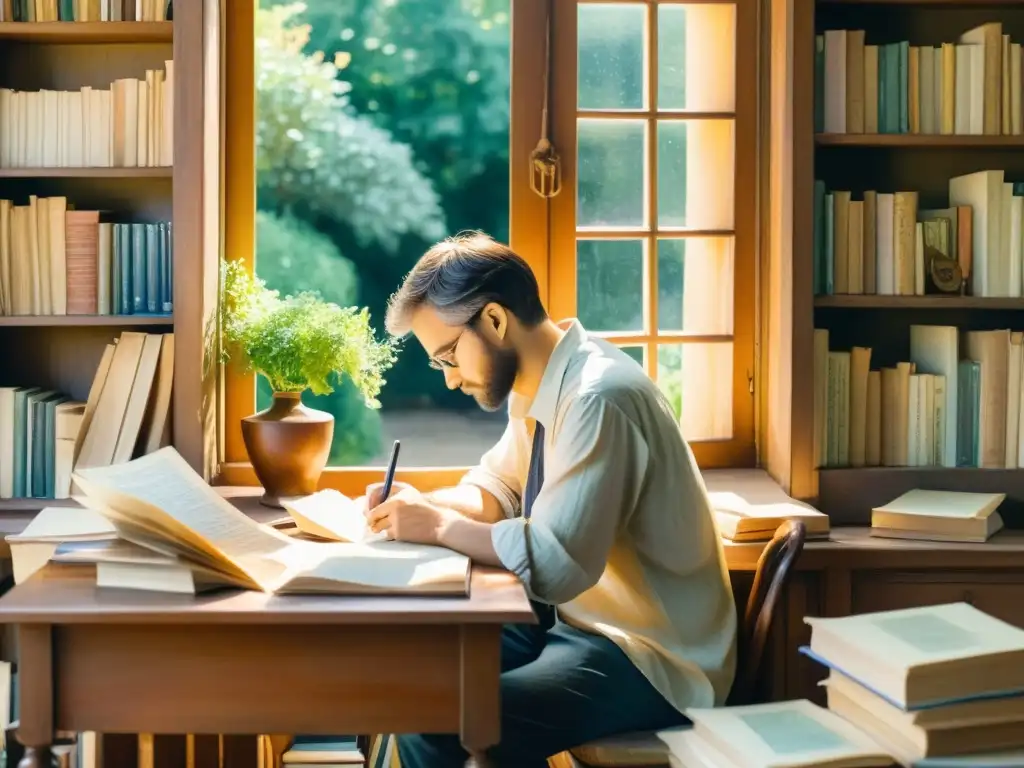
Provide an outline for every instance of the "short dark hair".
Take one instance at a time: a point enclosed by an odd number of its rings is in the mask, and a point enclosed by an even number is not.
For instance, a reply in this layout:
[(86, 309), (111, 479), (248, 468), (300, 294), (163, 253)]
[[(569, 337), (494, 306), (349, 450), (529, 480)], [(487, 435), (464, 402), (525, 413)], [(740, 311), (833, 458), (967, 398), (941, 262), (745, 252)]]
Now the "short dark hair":
[(473, 322), (485, 306), (493, 302), (503, 306), (528, 328), (533, 328), (548, 317), (540, 299), (536, 278), (526, 261), (507, 246), (480, 232), (462, 232), (437, 243), (424, 254), (406, 277), (402, 285), (389, 301), (386, 317), (386, 328), (392, 336), (404, 336), (409, 332), (412, 314), (423, 305), (431, 305), (450, 325), (465, 325)]

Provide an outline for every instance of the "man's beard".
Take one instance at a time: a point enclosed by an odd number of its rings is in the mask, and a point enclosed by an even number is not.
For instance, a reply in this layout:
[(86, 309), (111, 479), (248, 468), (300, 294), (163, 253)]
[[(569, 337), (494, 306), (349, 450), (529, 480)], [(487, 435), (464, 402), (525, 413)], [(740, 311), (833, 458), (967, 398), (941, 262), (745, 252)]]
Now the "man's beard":
[(515, 349), (505, 349), (494, 346), (487, 344), (489, 362), (487, 379), (482, 385), (480, 393), (472, 395), (480, 407), (485, 411), (494, 412), (502, 408), (510, 394), (516, 377), (518, 373), (518, 357)]

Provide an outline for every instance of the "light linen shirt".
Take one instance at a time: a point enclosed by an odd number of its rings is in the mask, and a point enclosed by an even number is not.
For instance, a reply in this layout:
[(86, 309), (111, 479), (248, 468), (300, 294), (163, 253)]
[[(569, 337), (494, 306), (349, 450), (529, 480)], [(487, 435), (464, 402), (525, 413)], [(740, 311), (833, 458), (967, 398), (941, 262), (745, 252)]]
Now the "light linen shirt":
[[(735, 673), (737, 617), (727, 566), (705, 485), (671, 408), (654, 382), (622, 349), (589, 334), (574, 319), (553, 352), (532, 402), (513, 395), (509, 405), (509, 422), (502, 438), (462, 480), (488, 491), (499, 500), (507, 518), (492, 526), (492, 543), (503, 565), (520, 577), (534, 599), (555, 605), (565, 623), (608, 637), (622, 649), (659, 692), (678, 709), (723, 705)], [(528, 521), (521, 516), (520, 502), (528, 471), (533, 421), (545, 426), (544, 482)]]

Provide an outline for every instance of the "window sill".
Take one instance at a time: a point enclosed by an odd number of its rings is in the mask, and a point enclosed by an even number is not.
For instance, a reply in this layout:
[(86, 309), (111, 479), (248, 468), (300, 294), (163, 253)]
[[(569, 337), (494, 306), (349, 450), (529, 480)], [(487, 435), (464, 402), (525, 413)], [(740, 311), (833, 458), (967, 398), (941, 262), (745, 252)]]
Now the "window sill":
[[(787, 502), (792, 500), (765, 470), (753, 468), (733, 469), (708, 469), (701, 471), (708, 491), (733, 492), (750, 502), (758, 504)], [(363, 494), (367, 485), (381, 481), (384, 472), (381, 467), (329, 467), (322, 473), (320, 488), (333, 488), (352, 497)], [(412, 484), (425, 491), (456, 484), (470, 467), (424, 467), (418, 468), (398, 469), (395, 480)], [(219, 486), (258, 487), (259, 483), (249, 462), (230, 462), (222, 464), (220, 473), (213, 484)]]
[[(382, 481), (384, 472), (382, 467), (327, 467), (320, 478), (320, 488), (333, 488), (349, 496), (358, 496), (363, 494), (368, 484)], [(424, 467), (418, 468), (397, 469), (395, 479), (400, 482), (407, 482), (425, 491), (456, 484), (470, 467)], [(221, 465), (219, 474), (212, 483), (218, 486), (260, 486), (250, 462), (228, 462)]]

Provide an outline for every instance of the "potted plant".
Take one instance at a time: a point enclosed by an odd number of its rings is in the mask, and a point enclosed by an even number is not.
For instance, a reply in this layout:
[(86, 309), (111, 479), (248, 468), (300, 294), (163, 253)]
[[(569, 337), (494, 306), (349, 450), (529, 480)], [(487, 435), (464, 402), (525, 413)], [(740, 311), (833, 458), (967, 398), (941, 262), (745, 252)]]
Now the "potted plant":
[(369, 408), (378, 408), (384, 373), (395, 361), (395, 341), (376, 339), (367, 310), (325, 302), (316, 292), (303, 292), (282, 298), (277, 291), (270, 290), (239, 261), (223, 262), (221, 308), (222, 360), (239, 359), (249, 371), (265, 376), (273, 392), (270, 408), (242, 419), (242, 436), (255, 473), (264, 489), (262, 504), (280, 508), (282, 500), (314, 493), (327, 461), (333, 437), (334, 415), (306, 406), (300, 400), (304, 391), (327, 395), (333, 391), (332, 379), (347, 376), (362, 394)]

